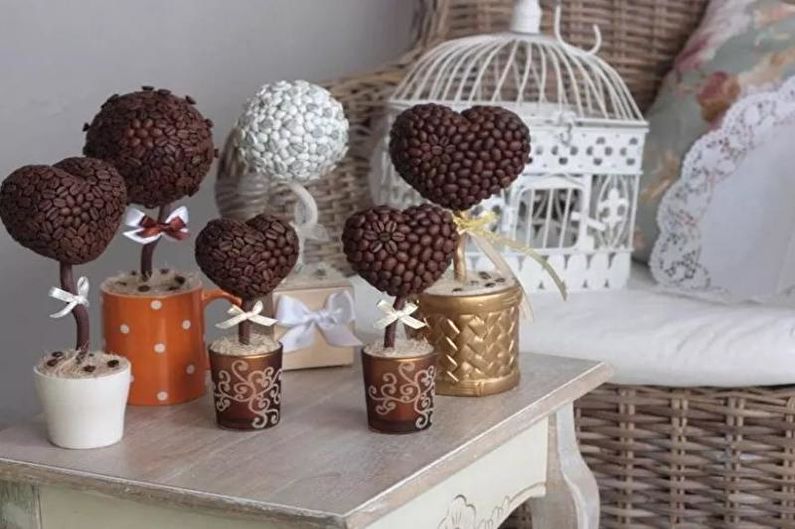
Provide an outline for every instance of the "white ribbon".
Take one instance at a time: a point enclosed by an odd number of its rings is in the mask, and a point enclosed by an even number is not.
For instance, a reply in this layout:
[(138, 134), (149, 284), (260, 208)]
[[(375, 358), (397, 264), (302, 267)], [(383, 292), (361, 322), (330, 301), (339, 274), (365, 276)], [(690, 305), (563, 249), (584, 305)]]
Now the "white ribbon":
[[(167, 239), (177, 241), (181, 239), (170, 234), (165, 230), (150, 236), (145, 236), (141, 234), (145, 227), (141, 224), (144, 219), (148, 217), (145, 213), (135, 208), (129, 208), (125, 216), (124, 225), (133, 229), (124, 232), (123, 235), (137, 243), (142, 244), (148, 244), (157, 240), (165, 235)], [(180, 219), (185, 226), (178, 231), (186, 236), (188, 233), (187, 225), (189, 221), (189, 215), (188, 210), (185, 206), (181, 206), (168, 215), (163, 224), (167, 225), (171, 223), (176, 219)]]
[(279, 320), (270, 318), (260, 315), (265, 306), (258, 300), (250, 311), (245, 311), (241, 308), (235, 305), (230, 306), (226, 314), (234, 317), (216, 324), (216, 327), (220, 329), (228, 329), (238, 325), (245, 321), (249, 321), (267, 327), (273, 326)]
[(302, 349), (312, 346), (315, 340), (315, 329), (319, 330), (329, 345), (337, 347), (347, 347), (363, 345), (361, 341), (352, 333), (348, 326), (354, 319), (355, 315), (353, 297), (346, 291), (332, 293), (327, 299), (324, 308), (313, 312), (301, 301), (290, 296), (280, 295), (276, 315), (279, 325), (289, 329), (280, 339), (285, 353)]
[(407, 302), (402, 309), (398, 310), (384, 300), (380, 300), (377, 305), (378, 309), (385, 313), (385, 317), (375, 322), (374, 326), (378, 329), (383, 329), (395, 322), (399, 322), (414, 329), (419, 329), (426, 326), (425, 323), (411, 316), (419, 307), (415, 304)]
[(330, 237), (326, 228), (319, 224), (299, 224), (295, 222), (290, 222), (298, 237), (300, 247), (303, 248), (303, 246), (307, 240), (319, 242), (326, 242), (330, 240)]
[(295, 210), (295, 219), (291, 224), (295, 230), (298, 237), (299, 247), (299, 254), (296, 266), (296, 270), (300, 270), (304, 264), (304, 251), (306, 241), (326, 242), (331, 239), (325, 227), (318, 223), (319, 217), (319, 213), (316, 202), (311, 194), (303, 185), (297, 182), (289, 181), (285, 183), (297, 197), (299, 201)]
[(52, 318), (60, 318), (69, 314), (79, 305), (87, 307), (90, 305), (87, 297), (89, 292), (89, 281), (87, 277), (83, 276), (78, 279), (77, 284), (77, 295), (57, 287), (51, 287), (49, 291), (49, 296), (60, 301), (67, 303), (65, 307), (59, 311), (49, 316)]

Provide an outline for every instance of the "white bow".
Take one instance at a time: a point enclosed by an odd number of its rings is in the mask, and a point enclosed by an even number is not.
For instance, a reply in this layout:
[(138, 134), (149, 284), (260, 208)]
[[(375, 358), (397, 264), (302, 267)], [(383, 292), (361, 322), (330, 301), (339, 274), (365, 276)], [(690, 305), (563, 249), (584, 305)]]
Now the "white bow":
[(164, 222), (159, 222), (136, 208), (129, 208), (125, 216), (124, 225), (133, 229), (124, 232), (124, 236), (140, 244), (148, 244), (157, 240), (164, 236), (171, 240), (178, 241), (185, 239), (188, 235), (189, 212), (185, 206), (181, 206), (168, 215)]
[(77, 284), (77, 295), (57, 287), (51, 287), (49, 291), (49, 296), (53, 298), (67, 303), (66, 307), (55, 313), (50, 315), (51, 318), (60, 318), (65, 316), (72, 312), (78, 305), (89, 306), (89, 302), (87, 297), (89, 292), (89, 281), (87, 277), (83, 276), (78, 279)]
[(245, 311), (241, 308), (235, 305), (230, 306), (226, 313), (234, 317), (216, 324), (216, 327), (220, 329), (229, 329), (245, 321), (249, 321), (264, 326), (269, 327), (277, 323), (278, 320), (259, 315), (265, 307), (261, 301), (257, 301), (250, 311)]
[(312, 312), (303, 302), (290, 296), (280, 295), (276, 315), (280, 325), (290, 329), (280, 338), (285, 353), (310, 347), (315, 341), (315, 328), (319, 329), (328, 344), (337, 347), (359, 346), (363, 344), (352, 332), (347, 325), (354, 320), (355, 315), (353, 297), (346, 291), (332, 293), (327, 299), (324, 308)]
[(389, 325), (398, 321), (416, 330), (426, 326), (425, 323), (410, 316), (419, 308), (415, 304), (408, 302), (402, 309), (398, 310), (393, 307), (386, 300), (380, 300), (377, 305), (378, 309), (387, 315), (375, 323), (376, 329), (384, 329)]

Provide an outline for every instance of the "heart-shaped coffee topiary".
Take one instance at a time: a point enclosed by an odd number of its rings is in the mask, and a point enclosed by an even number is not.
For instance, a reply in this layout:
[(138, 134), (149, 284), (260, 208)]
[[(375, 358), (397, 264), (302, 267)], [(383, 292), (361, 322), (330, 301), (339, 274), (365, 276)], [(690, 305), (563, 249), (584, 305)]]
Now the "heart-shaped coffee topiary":
[(127, 202), (124, 180), (112, 165), (100, 160), (88, 158), (67, 158), (54, 166), (30, 165), (19, 168), (6, 178), (0, 187), (0, 217), (13, 239), (23, 246), (41, 255), (68, 265), (82, 264), (96, 259), (106, 248), (114, 236)]
[(507, 187), (521, 174), (529, 160), (530, 146), (528, 129), (519, 116), (504, 108), (487, 106), (476, 106), (459, 113), (447, 107), (435, 104), (422, 104), (407, 109), (398, 116), (391, 130), (389, 149), (394, 166), (403, 179), (428, 200), (452, 210), (465, 211)]
[(261, 214), (245, 222), (226, 218), (210, 221), (196, 238), (195, 253), (196, 260), (203, 272), (220, 287), (228, 292), (245, 300), (250, 300), (267, 295), (290, 273), (297, 259), (299, 244), (297, 235), (291, 226), (272, 216), (265, 214)]
[(347, 219), (342, 236), (344, 251), (353, 269), (376, 288), (393, 296), (402, 297), (420, 293), (437, 281), (450, 265), (458, 240), (458, 234), (451, 213), (428, 203), (401, 211), (385, 206), (381, 206), (357, 213)]

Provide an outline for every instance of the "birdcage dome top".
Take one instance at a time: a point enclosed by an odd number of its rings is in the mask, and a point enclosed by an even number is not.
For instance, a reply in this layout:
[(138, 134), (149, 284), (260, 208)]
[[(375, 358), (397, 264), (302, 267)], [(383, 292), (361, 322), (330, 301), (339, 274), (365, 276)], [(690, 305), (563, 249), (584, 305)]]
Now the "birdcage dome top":
[(595, 43), (591, 49), (585, 50), (569, 44), (560, 36), (560, 6), (555, 11), (554, 35), (540, 34), (540, 10), (537, 0), (516, 0), (511, 31), (465, 37), (444, 42), (427, 52), (409, 71), (389, 101), (398, 108), (424, 102), (438, 102), (458, 109), (480, 104), (497, 104), (510, 109), (529, 120), (537, 119), (546, 120), (565, 114), (576, 119), (643, 122), (643, 117), (625, 83), (614, 69), (596, 54), (602, 42), (598, 27), (594, 25)]

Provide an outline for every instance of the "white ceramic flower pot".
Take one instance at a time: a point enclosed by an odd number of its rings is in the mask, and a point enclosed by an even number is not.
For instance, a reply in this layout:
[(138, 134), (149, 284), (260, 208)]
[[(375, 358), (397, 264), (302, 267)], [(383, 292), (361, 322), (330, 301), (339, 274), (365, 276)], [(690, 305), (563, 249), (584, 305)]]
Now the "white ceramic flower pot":
[(34, 368), (35, 385), (39, 399), (42, 404), (50, 442), (59, 447), (73, 449), (88, 449), (108, 446), (120, 441), (123, 435), (125, 411), (129, 390), (131, 373), (129, 364), (122, 370), (102, 377), (77, 379), (56, 377), (43, 374)]

